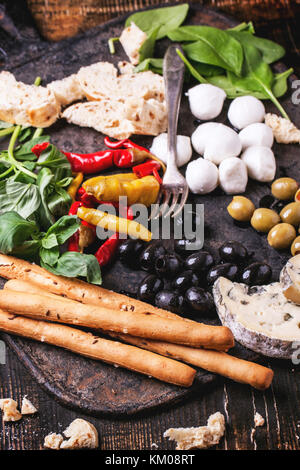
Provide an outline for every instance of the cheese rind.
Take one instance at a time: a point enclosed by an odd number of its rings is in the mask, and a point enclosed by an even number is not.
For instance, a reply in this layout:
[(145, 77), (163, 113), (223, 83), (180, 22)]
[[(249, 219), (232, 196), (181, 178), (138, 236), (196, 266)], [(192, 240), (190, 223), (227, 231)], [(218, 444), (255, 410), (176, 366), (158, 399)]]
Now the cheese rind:
[(300, 254), (290, 259), (282, 270), (280, 274), (280, 281), (282, 288), (284, 294), (287, 299), (299, 305), (300, 305)]
[(243, 284), (234, 283), (224, 278), (220, 277), (214, 284), (213, 292), (218, 314), (222, 324), (228, 326), (233, 333), (236, 340), (246, 347), (252, 350), (270, 357), (274, 357), (284, 359), (291, 359), (295, 350), (295, 346), (300, 340), (300, 307), (287, 300), (283, 293), (282, 288), (280, 283), (275, 283), (265, 286), (249, 287)]

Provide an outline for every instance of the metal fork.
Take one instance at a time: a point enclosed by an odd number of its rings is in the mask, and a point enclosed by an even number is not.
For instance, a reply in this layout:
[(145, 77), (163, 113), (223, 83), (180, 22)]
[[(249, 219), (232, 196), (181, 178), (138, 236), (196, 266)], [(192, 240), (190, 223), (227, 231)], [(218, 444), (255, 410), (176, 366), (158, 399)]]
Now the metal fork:
[[(175, 217), (182, 209), (188, 197), (189, 189), (185, 179), (178, 170), (176, 162), (177, 157), (176, 138), (178, 118), (183, 82), (185, 65), (178, 55), (175, 49), (180, 49), (180, 45), (174, 44), (168, 48), (163, 60), (163, 74), (165, 83), (168, 120), (168, 144), (167, 167), (156, 203), (150, 215), (149, 219), (157, 218), (161, 216), (166, 217), (170, 216)], [(178, 202), (181, 196), (180, 204)], [(169, 201), (171, 204), (169, 208)]]

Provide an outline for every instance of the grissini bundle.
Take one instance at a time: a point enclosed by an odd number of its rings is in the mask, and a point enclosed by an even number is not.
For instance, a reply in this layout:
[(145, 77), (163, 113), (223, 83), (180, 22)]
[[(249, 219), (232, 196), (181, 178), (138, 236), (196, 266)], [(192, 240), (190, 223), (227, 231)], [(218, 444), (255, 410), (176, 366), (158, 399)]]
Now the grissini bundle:
[[(248, 384), (260, 390), (264, 390), (270, 386), (274, 374), (272, 370), (268, 368), (255, 363), (237, 358), (222, 352), (203, 349), (198, 349), (169, 343), (130, 336), (125, 334), (108, 332), (108, 334), (123, 341), (168, 357), (174, 358), (215, 373), (222, 375), (238, 382)], [(44, 293), (42, 289), (35, 285), (27, 282), (15, 280), (10, 280), (5, 284), (4, 288), (16, 291), (39, 293)], [(56, 294), (47, 293), (47, 295), (52, 296)]]
[(56, 298), (44, 295), (6, 290), (0, 291), (0, 307), (11, 312), (18, 314), (56, 322), (83, 326), (91, 328), (130, 334), (134, 336), (143, 337), (199, 347), (205, 347), (224, 351), (232, 347), (234, 342), (232, 333), (228, 328), (221, 326), (215, 326), (186, 322), (180, 319), (163, 318), (154, 314), (138, 313), (130, 311), (117, 311), (93, 305), (85, 304), (58, 296)]
[[(33, 283), (43, 289), (55, 294), (67, 297), (81, 302), (123, 311), (133, 311), (137, 313), (154, 313), (165, 318), (181, 318), (182, 320), (192, 322), (166, 310), (157, 308), (149, 304), (109, 290), (85, 282), (77, 279), (60, 276), (51, 273), (39, 266), (11, 256), (4, 255), (0, 253), (0, 276), (9, 279), (17, 279)], [(192, 323), (199, 325), (196, 321)]]
[(64, 348), (76, 353), (90, 358), (99, 360), (151, 376), (165, 382), (187, 387), (192, 385), (196, 371), (192, 368), (175, 360), (166, 358), (157, 354), (132, 346), (98, 337), (80, 330), (63, 325), (26, 318), (14, 315), (10, 313), (0, 309), (0, 330), (9, 333), (29, 338)]

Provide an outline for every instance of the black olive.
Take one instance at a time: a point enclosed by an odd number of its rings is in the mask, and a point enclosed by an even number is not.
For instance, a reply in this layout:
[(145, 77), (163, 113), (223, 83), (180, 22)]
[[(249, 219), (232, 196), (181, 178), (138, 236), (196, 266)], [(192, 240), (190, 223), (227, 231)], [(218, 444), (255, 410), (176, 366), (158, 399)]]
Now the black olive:
[(267, 263), (256, 262), (251, 264), (244, 269), (241, 274), (241, 282), (242, 282), (250, 286), (253, 285), (263, 285), (269, 283), (271, 279), (272, 275), (272, 269)]
[(155, 300), (155, 304), (157, 307), (171, 311), (171, 312), (180, 314), (184, 312), (184, 305), (185, 307), (184, 297), (173, 291), (163, 290), (156, 294)]
[(183, 239), (175, 240), (174, 243), (174, 248), (175, 252), (183, 256), (187, 256), (192, 254), (193, 252), (197, 252), (201, 248), (203, 244), (203, 240), (196, 240), (196, 238), (191, 239), (187, 239)]
[(167, 279), (171, 279), (173, 278), (181, 271), (183, 263), (181, 259), (177, 254), (173, 253), (167, 253), (163, 255), (158, 257), (155, 263), (155, 265), (156, 273), (161, 277), (163, 277)]
[(219, 276), (226, 277), (226, 278), (232, 281), (236, 280), (238, 272), (238, 268), (236, 265), (229, 263), (225, 263), (223, 264), (217, 265), (211, 268), (208, 273), (207, 278), (208, 285), (209, 284), (213, 284)]
[(140, 258), (139, 260), (141, 269), (142, 269), (149, 272), (155, 272), (155, 262), (158, 257), (165, 254), (166, 253), (166, 249), (164, 247), (161, 243), (157, 242), (150, 245), (141, 253)]
[(234, 263), (241, 263), (243, 262), (249, 257), (247, 249), (241, 243), (234, 241), (228, 241), (223, 244), (219, 249), (219, 254), (222, 260), (227, 262)]
[(185, 263), (185, 267), (187, 270), (191, 270), (197, 273), (200, 273), (207, 270), (208, 269), (213, 265), (214, 261), (213, 257), (212, 256), (209, 252), (203, 251), (199, 251), (199, 252), (192, 254), (186, 258)]
[(172, 284), (172, 287), (176, 290), (181, 293), (185, 293), (187, 289), (188, 289), (193, 286), (197, 286), (199, 284), (199, 280), (196, 274), (189, 270), (190, 271), (185, 271), (178, 275), (174, 280)]
[(145, 246), (145, 242), (140, 240), (130, 239), (130, 238), (123, 241), (119, 246), (118, 251), (118, 255), (121, 262), (125, 265), (133, 269), (139, 269), (139, 257), (141, 253)]
[(287, 205), (286, 201), (276, 200), (276, 198), (273, 204), (272, 204), (270, 208), (278, 213), (280, 213), (283, 208)]
[(274, 203), (275, 199), (272, 195), (268, 194), (267, 194), (260, 199), (259, 203), (259, 207), (262, 208), (271, 208)]
[(138, 289), (137, 294), (139, 299), (145, 302), (149, 302), (150, 303), (154, 302), (155, 297), (157, 293), (164, 289), (164, 282), (159, 278), (154, 275), (150, 275), (143, 279), (143, 280), (139, 286)]
[(213, 309), (214, 305), (214, 302), (211, 294), (203, 289), (198, 287), (192, 287), (186, 291), (185, 297), (187, 304), (187, 308), (190, 307), (196, 312), (201, 315), (209, 315)]

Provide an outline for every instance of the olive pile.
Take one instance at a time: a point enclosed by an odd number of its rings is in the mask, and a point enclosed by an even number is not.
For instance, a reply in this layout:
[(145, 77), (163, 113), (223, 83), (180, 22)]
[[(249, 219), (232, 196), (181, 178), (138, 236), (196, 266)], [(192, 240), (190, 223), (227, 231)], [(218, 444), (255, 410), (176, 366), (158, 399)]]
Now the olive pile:
[(122, 263), (131, 268), (145, 270), (148, 274), (138, 287), (137, 294), (139, 299), (175, 313), (200, 318), (214, 313), (214, 304), (212, 296), (209, 291), (217, 278), (223, 276), (233, 281), (240, 281), (250, 285), (262, 285), (268, 283), (272, 276), (272, 270), (267, 264), (258, 262), (249, 263), (250, 256), (246, 248), (241, 243), (234, 241), (225, 242), (219, 249), (219, 259), (218, 264), (212, 254), (204, 250), (191, 251), (191, 241), (184, 239), (174, 241), (174, 251), (169, 251), (163, 246), (162, 242), (158, 241), (146, 245), (137, 240), (127, 239), (119, 247), (119, 258)]
[(268, 234), (267, 238), (269, 245), (279, 250), (287, 249), (291, 248), (291, 252), (293, 256), (300, 252), (300, 236), (297, 237), (296, 228), (299, 233), (300, 219), (300, 191), (298, 188), (298, 183), (292, 178), (284, 177), (276, 180), (272, 183), (271, 190), (272, 194), (266, 195), (262, 197), (259, 203), (259, 208), (255, 208), (253, 202), (244, 196), (235, 196), (227, 208), (228, 212), (232, 218), (240, 222), (250, 222), (252, 227), (257, 231)]

